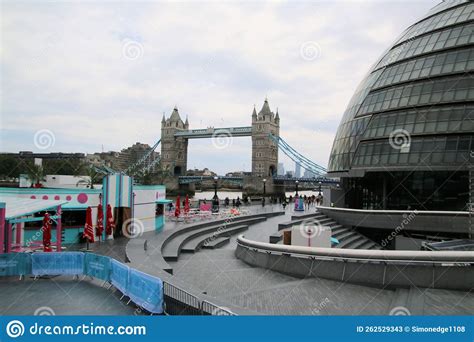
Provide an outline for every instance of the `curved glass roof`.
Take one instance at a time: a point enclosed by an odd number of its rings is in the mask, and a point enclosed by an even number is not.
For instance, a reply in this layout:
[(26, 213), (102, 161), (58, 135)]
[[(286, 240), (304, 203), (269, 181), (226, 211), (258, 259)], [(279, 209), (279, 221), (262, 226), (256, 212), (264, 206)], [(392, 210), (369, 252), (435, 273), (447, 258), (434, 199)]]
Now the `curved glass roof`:
[[(405, 31), (392, 47), (388, 49), (374, 65), (356, 90), (347, 107), (337, 131), (329, 161), (328, 172), (346, 172), (354, 168), (368, 169), (372, 164), (363, 153), (375, 153), (374, 147), (380, 148), (388, 146), (391, 131), (406, 130), (413, 141), (427, 139), (426, 134), (438, 135), (440, 140), (457, 134), (458, 140), (474, 133), (472, 122), (472, 112), (474, 101), (474, 3), (466, 1), (451, 1), (441, 3)], [(407, 155), (400, 158), (408, 165), (422, 162), (422, 154), (408, 147), (402, 153)], [(443, 157), (428, 158), (429, 163), (438, 163), (442, 166), (446, 164)], [(433, 153), (449, 153), (454, 155), (451, 150), (444, 149)], [(455, 159), (454, 163), (461, 162), (464, 151)], [(420, 144), (424, 148), (428, 148), (432, 143)], [(379, 157), (377, 165), (386, 160)], [(465, 148), (466, 142), (461, 143), (458, 147)], [(414, 116), (417, 124), (409, 122)], [(402, 165), (397, 157), (398, 168)], [(401, 151), (396, 149), (395, 154)]]

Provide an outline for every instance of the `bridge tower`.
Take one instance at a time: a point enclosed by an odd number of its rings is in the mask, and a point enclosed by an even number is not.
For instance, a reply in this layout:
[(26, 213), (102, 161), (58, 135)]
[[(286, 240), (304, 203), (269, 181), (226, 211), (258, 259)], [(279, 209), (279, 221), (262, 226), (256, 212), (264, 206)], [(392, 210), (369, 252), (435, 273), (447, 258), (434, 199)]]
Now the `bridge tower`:
[(277, 110), (275, 115), (271, 110), (266, 98), (261, 109), (257, 115), (255, 106), (252, 115), (252, 172), (254, 176), (269, 177), (277, 174), (278, 158), (278, 145), (269, 138), (270, 133), (279, 138), (280, 120), (278, 110)]
[(185, 130), (189, 130), (189, 123), (187, 117), (185, 122), (181, 119), (177, 107), (175, 107), (170, 117), (166, 119), (164, 113), (161, 124), (161, 165), (163, 170), (169, 170), (172, 175), (178, 176), (186, 174), (187, 166), (187, 161), (188, 139), (186, 138), (174, 136), (177, 131)]

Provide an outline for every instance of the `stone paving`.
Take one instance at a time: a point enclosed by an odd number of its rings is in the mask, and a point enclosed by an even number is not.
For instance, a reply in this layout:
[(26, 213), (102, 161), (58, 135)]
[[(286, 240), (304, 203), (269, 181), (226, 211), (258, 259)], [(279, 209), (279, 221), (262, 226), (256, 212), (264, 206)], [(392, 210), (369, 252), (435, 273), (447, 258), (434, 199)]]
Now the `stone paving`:
[[(393, 301), (396, 295), (394, 290), (369, 287), (316, 278), (299, 279), (271, 271), (250, 266), (239, 260), (234, 255), (236, 244), (236, 236), (234, 236), (228, 245), (216, 250), (201, 250), (194, 254), (182, 253), (178, 261), (169, 263), (174, 269), (174, 277), (194, 290), (216, 298), (233, 306), (241, 307), (264, 314), (277, 315), (372, 315), (389, 314), (394, 305)], [(411, 289), (420, 293), (420, 300), (413, 302), (403, 302), (404, 306), (419, 314), (474, 314), (474, 293), (427, 289)], [(244, 234), (247, 238), (268, 243), (268, 236), (277, 231), (278, 223), (288, 221), (295, 213), (288, 207), (285, 215), (270, 218), (266, 221), (251, 226)]]
[[(174, 269), (174, 275), (169, 278), (178, 284), (184, 284), (193, 292), (206, 294), (222, 306), (227, 305), (232, 308), (241, 308), (250, 313), (277, 315), (368, 315), (389, 314), (394, 307), (405, 306), (412, 314), (425, 315), (472, 315), (474, 311), (474, 293), (417, 288), (392, 290), (369, 287), (316, 278), (300, 279), (248, 265), (235, 257), (236, 235), (228, 244), (216, 250), (201, 250), (195, 254), (182, 253), (177, 262), (170, 262)], [(134, 305), (127, 306), (125, 301), (120, 301), (119, 293), (100, 287), (101, 283), (87, 278), (81, 281), (71, 281), (70, 277), (56, 277), (34, 281), (30, 277), (20, 282), (17, 278), (5, 278), (0, 281), (0, 314), (21, 315), (33, 314), (36, 309), (45, 306), (50, 308), (58, 315), (90, 314), (101, 315), (131, 315), (135, 313)], [(244, 234), (247, 238), (268, 243), (268, 236), (277, 231), (278, 223), (289, 221), (295, 213), (287, 207), (285, 215), (277, 216), (251, 226)], [(111, 256), (125, 263), (125, 247), (130, 240), (123, 238), (90, 245), (95, 253)], [(143, 271), (156, 274), (152, 259), (146, 259), (145, 263), (139, 261), (131, 264), (138, 265)], [(267, 206), (263, 209), (259, 206), (252, 206), (251, 212), (256, 213), (264, 211), (281, 210), (280, 206)], [(165, 230), (176, 229), (185, 223), (167, 222)], [(83, 245), (69, 246), (70, 250), (81, 248)]]
[(120, 300), (121, 294), (117, 291), (109, 290), (101, 286), (102, 282), (88, 278), (89, 277), (79, 280), (74, 280), (69, 276), (60, 276), (58, 277), (46, 277), (35, 280), (30, 276), (20, 282), (17, 277), (2, 278), (0, 282), (0, 315), (34, 315), (36, 310), (41, 311), (36, 314), (49, 312), (50, 314), (61, 315), (134, 315), (137, 309), (131, 305), (126, 305), (126, 301)]

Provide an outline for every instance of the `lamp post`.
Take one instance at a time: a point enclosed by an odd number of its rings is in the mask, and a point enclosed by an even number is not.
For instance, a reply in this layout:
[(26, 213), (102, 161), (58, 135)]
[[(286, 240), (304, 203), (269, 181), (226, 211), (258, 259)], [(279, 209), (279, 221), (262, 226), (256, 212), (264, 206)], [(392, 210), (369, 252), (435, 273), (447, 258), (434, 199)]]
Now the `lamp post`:
[(296, 187), (296, 192), (295, 196), (298, 196), (298, 185), (299, 181), (297, 180), (295, 181)]
[(216, 176), (214, 176), (214, 189), (215, 191), (213, 199), (218, 199), (217, 190), (217, 185), (218, 177)]
[(265, 178), (261, 181), (263, 181), (263, 195), (265, 198), (266, 192), (266, 183), (267, 179)]
[(218, 177), (216, 176), (214, 176), (214, 189), (215, 191), (212, 203), (212, 212), (216, 212), (215, 213), (219, 212), (219, 199), (217, 193), (217, 187)]
[(319, 183), (319, 187), (318, 192), (319, 190), (319, 195), (321, 195), (321, 188), (322, 184), (320, 180), (318, 183)]

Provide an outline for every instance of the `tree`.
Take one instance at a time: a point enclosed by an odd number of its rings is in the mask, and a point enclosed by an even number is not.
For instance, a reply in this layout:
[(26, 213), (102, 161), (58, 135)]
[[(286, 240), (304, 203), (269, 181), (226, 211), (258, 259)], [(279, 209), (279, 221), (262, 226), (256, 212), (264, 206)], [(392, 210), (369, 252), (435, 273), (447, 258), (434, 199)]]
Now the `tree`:
[(93, 165), (84, 164), (80, 169), (80, 173), (79, 177), (81, 178), (77, 183), (77, 185), (82, 184), (84, 184), (91, 189), (94, 189), (94, 183), (95, 183), (100, 180), (102, 176), (96, 169)]
[(41, 181), (45, 181), (45, 172), (42, 166), (37, 165), (33, 164), (27, 170), (27, 176), (30, 181), (31, 181), (32, 185), (32, 187), (42, 187)]

